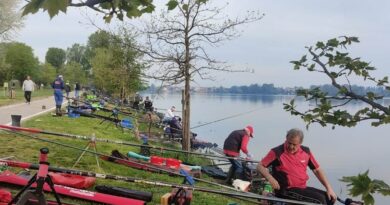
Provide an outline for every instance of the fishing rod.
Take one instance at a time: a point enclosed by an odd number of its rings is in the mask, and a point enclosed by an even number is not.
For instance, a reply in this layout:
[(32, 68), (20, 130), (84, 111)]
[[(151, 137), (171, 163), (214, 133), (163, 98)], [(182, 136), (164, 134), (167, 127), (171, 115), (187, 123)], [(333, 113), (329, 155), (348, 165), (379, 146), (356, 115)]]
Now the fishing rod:
[(337, 196), (337, 200), (341, 203), (347, 205), (364, 205), (364, 203), (359, 201), (353, 201), (352, 199), (348, 198), (344, 200), (343, 200), (338, 197)]
[[(97, 155), (102, 157), (106, 157), (114, 159), (132, 163), (135, 164), (145, 167), (147, 167), (143, 169), (154, 171), (158, 171), (161, 173), (166, 173), (174, 175), (183, 177), (187, 177), (186, 175), (172, 171), (167, 170), (157, 167), (151, 166), (147, 164), (120, 158), (93, 151), (86, 149), (81, 148), (53, 141), (47, 139), (43, 139), (36, 136), (33, 136), (10, 130), (4, 130), (7, 132), (26, 137), (45, 142), (77, 150), (90, 153), (90, 154)], [(220, 184), (202, 179), (194, 177), (192, 177), (195, 181), (203, 182), (208, 184), (217, 186), (236, 191), (238, 191), (232, 187)]]
[[(236, 189), (235, 192), (227, 191), (217, 190), (196, 186), (181, 185), (173, 183), (169, 183), (160, 181), (151, 181), (143, 179), (117, 175), (103, 174), (87, 171), (68, 169), (50, 166), (49, 166), (48, 170), (52, 172), (83, 176), (90, 177), (97, 177), (95, 178), (114, 180), (143, 184), (156, 186), (160, 186), (174, 188), (179, 188), (187, 190), (204, 192), (218, 194), (233, 197), (240, 197), (260, 200), (264, 200), (276, 202), (280, 202), (296, 204), (301, 205), (319, 205), (311, 203), (285, 199), (255, 194), (251, 194), (247, 192), (238, 192)], [(36, 164), (25, 162), (6, 160), (0, 160), (0, 165), (6, 165), (6, 166), (37, 170), (39, 169), (39, 164)]]
[[(169, 109), (159, 108), (154, 108), (157, 110), (167, 110)], [(180, 110), (176, 110), (173, 112), (183, 112)]]
[(263, 108), (255, 108), (257, 109), (250, 110), (245, 112), (239, 113), (226, 117), (216, 120), (202, 124), (192, 127), (189, 129), (194, 129), (204, 126), (218, 122), (229, 119), (243, 115), (254, 112)]
[(6, 125), (0, 125), (0, 129), (22, 131), (33, 133), (38, 133), (51, 135), (67, 137), (91, 141), (93, 139), (100, 142), (111, 143), (130, 146), (142, 147), (154, 149), (162, 151), (167, 151), (183, 153), (202, 156), (209, 158), (232, 159), (240, 161), (242, 161), (254, 163), (258, 163), (258, 161), (252, 160), (243, 159), (238, 157), (234, 157), (220, 156), (212, 154), (202, 153), (193, 152), (184, 150), (180, 150), (171, 148), (167, 148), (150, 145), (141, 145), (129, 142), (118, 140), (114, 140), (99, 138), (94, 137), (96, 138), (81, 135), (77, 135), (65, 133), (61, 133), (50, 131), (42, 130), (34, 128), (18, 127)]
[(101, 115), (90, 113), (85, 112), (78, 110), (73, 110), (73, 112), (78, 114), (83, 115), (87, 117), (102, 119), (108, 121), (115, 123), (120, 123), (121, 121), (121, 120), (117, 118), (113, 118)]
[[(101, 107), (97, 108), (99, 109), (106, 112), (118, 112), (122, 114), (128, 116), (130, 116), (134, 113), (127, 112), (117, 108), (118, 107), (114, 107), (114, 109), (110, 109)], [(71, 97), (62, 96), (65, 97), (67, 99), (72, 99), (74, 101), (81, 102), (85, 104), (93, 106), (92, 105), (92, 103)]]

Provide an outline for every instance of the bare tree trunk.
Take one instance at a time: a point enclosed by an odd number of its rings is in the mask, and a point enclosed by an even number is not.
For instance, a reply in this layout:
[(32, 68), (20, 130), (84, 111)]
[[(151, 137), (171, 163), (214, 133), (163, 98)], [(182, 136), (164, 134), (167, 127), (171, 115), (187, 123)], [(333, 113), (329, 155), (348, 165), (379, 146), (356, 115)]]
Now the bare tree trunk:
[(188, 151), (190, 150), (190, 81), (191, 77), (190, 72), (190, 51), (189, 30), (189, 22), (190, 16), (187, 10), (185, 14), (186, 21), (184, 34), (185, 55), (184, 70), (183, 70), (185, 78), (184, 98), (183, 105), (183, 132), (182, 149)]
[(190, 93), (189, 91), (190, 87), (190, 83), (188, 79), (185, 84), (185, 89), (183, 93), (184, 96), (182, 97), (184, 98), (183, 103), (183, 132), (182, 149), (185, 150), (189, 151), (190, 149), (190, 141), (191, 137), (190, 127)]

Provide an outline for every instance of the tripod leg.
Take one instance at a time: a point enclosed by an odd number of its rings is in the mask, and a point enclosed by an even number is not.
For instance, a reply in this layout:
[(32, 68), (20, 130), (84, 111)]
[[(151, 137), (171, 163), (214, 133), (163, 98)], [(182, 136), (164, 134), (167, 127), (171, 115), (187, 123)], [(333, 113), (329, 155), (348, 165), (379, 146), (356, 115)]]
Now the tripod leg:
[[(99, 170), (101, 170), (100, 163), (99, 165), (99, 160), (97, 155), (95, 155), (96, 162)], [(94, 151), (97, 153), (96, 143), (95, 145), (94, 143)]]
[(33, 183), (37, 181), (36, 180), (37, 174), (35, 174), (29, 181), (27, 185), (24, 187), (23, 188), (11, 201), (9, 204), (11, 204), (15, 203), (18, 199), (26, 190), (30, 188)]
[(61, 205), (61, 202), (59, 197), (56, 191), (55, 192), (54, 184), (49, 174), (45, 180), (47, 184), (48, 184), (52, 191), (52, 192), (54, 195), (58, 204), (59, 205)]
[(90, 145), (90, 141), (88, 144), (84, 149), (82, 153), (81, 153), (72, 167), (73, 168), (78, 164), (82, 157), (85, 153), (86, 151), (84, 150), (88, 150), (88, 149)]
[[(39, 205), (47, 205), (46, 199), (42, 193), (40, 194), (37, 193), (32, 190), (27, 190), (29, 191), (24, 192), (21, 197), (16, 203), (16, 205), (25, 205), (30, 203), (28, 202), (32, 199), (37, 199)], [(15, 204), (15, 203), (10, 202), (8, 205)]]
[[(44, 195), (42, 194), (44, 193), (40, 193), (38, 197), (37, 195), (39, 205), (47, 205), (47, 202)], [(58, 204), (61, 205), (61, 203)]]

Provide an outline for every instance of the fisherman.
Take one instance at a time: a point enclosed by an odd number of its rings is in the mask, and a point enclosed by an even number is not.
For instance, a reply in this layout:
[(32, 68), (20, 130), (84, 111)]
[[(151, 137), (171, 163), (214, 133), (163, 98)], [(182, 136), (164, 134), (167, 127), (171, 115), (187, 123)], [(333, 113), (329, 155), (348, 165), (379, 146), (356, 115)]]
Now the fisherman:
[(69, 94), (71, 90), (70, 84), (69, 80), (67, 80), (65, 85), (64, 88), (66, 93), (66, 97), (69, 98)]
[(149, 95), (148, 97), (147, 95), (144, 101), (144, 109), (147, 111), (153, 112), (153, 102), (149, 99)]
[[(303, 141), (304, 136), (302, 131), (298, 129), (292, 129), (287, 132), (285, 143), (270, 150), (266, 156), (261, 161), (258, 165), (257, 169), (268, 181), (274, 190), (277, 197), (315, 203), (331, 205), (335, 203), (337, 197), (320, 166), (315, 159), (309, 148), (301, 145)], [(307, 174), (307, 166), (312, 170), (314, 174), (326, 189), (326, 192), (312, 187), (307, 187), (306, 183), (309, 178)], [(268, 167), (272, 166), (272, 176), (269, 172)]]
[(163, 122), (164, 123), (168, 123), (173, 119), (171, 118), (175, 117), (174, 113), (172, 113), (176, 110), (175, 106), (173, 106), (167, 110), (164, 115)]
[(134, 97), (133, 106), (134, 109), (139, 110), (139, 105), (142, 100), (142, 97), (137, 91)]
[(181, 118), (177, 116), (176, 116), (172, 118), (169, 123), (170, 131), (173, 134), (180, 134), (181, 136), (182, 132), (182, 129)]
[[(225, 140), (223, 150), (225, 155), (229, 157), (239, 157), (240, 154), (240, 150), (247, 155), (248, 160), (252, 159), (252, 157), (249, 153), (247, 147), (250, 137), (254, 138), (253, 137), (254, 130), (252, 126), (248, 124), (244, 129), (232, 131), (229, 135)], [(243, 173), (243, 167), (240, 161), (235, 159), (229, 159), (232, 165), (229, 171), (226, 182), (229, 184), (232, 184), (232, 180), (233, 178), (238, 179), (242, 179), (244, 178)]]
[(78, 101), (79, 99), (79, 95), (81, 88), (80, 83), (78, 82), (76, 82), (75, 87), (74, 91), (75, 89), (75, 97)]
[(62, 75), (58, 75), (58, 77), (54, 80), (52, 84), (52, 88), (54, 89), (54, 95), (56, 106), (56, 114), (57, 116), (61, 116), (62, 115), (61, 110), (61, 108), (63, 100), (63, 96), (62, 91), (64, 88), (63, 76)]
[[(181, 118), (179, 116), (175, 116), (169, 121), (168, 126), (169, 124), (169, 135), (170, 133), (173, 138), (183, 138), (183, 130)], [(191, 139), (190, 137), (191, 145), (192, 146), (193, 141), (197, 135), (196, 133), (190, 132), (191, 134)]]

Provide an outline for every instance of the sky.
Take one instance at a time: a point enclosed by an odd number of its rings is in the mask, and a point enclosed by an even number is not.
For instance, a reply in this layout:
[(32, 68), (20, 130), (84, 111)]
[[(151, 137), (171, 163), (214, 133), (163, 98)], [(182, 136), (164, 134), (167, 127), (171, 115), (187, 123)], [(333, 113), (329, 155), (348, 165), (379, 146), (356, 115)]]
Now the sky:
[[(356, 0), (329, 0), (325, 1), (305, 0), (216, 0), (217, 4), (230, 3), (224, 10), (231, 17), (241, 16), (248, 10), (258, 11), (266, 15), (262, 20), (238, 28), (242, 31), (241, 36), (216, 48), (209, 48), (210, 55), (219, 60), (225, 61), (234, 68), (240, 69), (245, 68), (253, 69), (254, 73), (214, 73), (214, 81), (196, 79), (196, 86), (224, 86), (272, 83), (276, 86), (289, 87), (329, 83), (329, 80), (322, 75), (304, 70), (295, 71), (290, 61), (299, 59), (306, 54), (305, 46), (315, 45), (316, 41), (325, 41), (331, 38), (342, 36), (358, 36), (361, 42), (350, 47), (348, 51), (355, 57), (360, 57), (364, 60), (369, 62), (378, 69), (372, 74), (378, 77), (389, 76), (390, 72), (390, 37), (390, 0), (378, 0), (374, 3), (370, 1)], [(87, 16), (94, 19), (100, 25), (104, 25), (101, 14), (97, 14), (88, 9), (69, 8), (67, 14), (61, 14), (50, 20), (48, 14), (41, 11), (36, 14), (27, 16), (25, 20), (25, 26), (14, 39), (25, 43), (33, 48), (36, 56), (43, 62), (48, 47), (57, 47), (65, 49), (75, 43), (86, 44), (88, 36), (97, 29), (90, 25)], [(166, 9), (164, 5), (168, 0), (155, 0), (157, 10)], [(364, 85), (361, 81), (352, 79), (353, 83)], [(139, 20), (126, 19), (126, 21), (135, 23)]]

